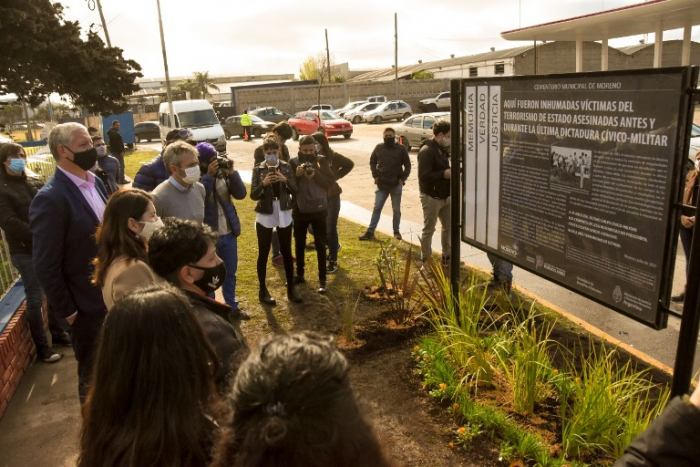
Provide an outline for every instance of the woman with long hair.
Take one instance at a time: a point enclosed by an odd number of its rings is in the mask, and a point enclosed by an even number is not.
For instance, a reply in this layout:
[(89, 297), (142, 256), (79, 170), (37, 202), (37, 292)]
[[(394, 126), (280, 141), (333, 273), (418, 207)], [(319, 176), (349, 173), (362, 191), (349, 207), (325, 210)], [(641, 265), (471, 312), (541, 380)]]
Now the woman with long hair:
[(95, 266), (94, 283), (101, 287), (105, 304), (110, 311), (116, 301), (132, 292), (136, 288), (158, 283), (160, 280), (147, 264), (147, 242), (154, 231), (162, 226), (162, 220), (157, 216), (151, 195), (144, 191), (136, 189), (125, 189), (117, 192), (111, 196), (105, 208), (103, 221), (96, 234), (98, 252), (94, 262)]
[(328, 207), (326, 219), (326, 231), (328, 250), (328, 264), (326, 270), (327, 274), (334, 274), (338, 269), (338, 252), (340, 248), (337, 226), (341, 203), (340, 195), (343, 191), (337, 181), (349, 173), (354, 168), (354, 162), (348, 158), (332, 150), (326, 136), (323, 132), (317, 132), (311, 135), (317, 143), (317, 154), (325, 156), (331, 171), (336, 181), (333, 186), (329, 189), (328, 198)]
[(293, 279), (293, 263), (291, 249), (292, 227), (292, 202), (291, 195), (297, 192), (296, 180), (290, 165), (284, 161), (280, 160), (280, 146), (275, 138), (266, 138), (263, 144), (264, 161), (255, 166), (252, 173), (251, 192), (251, 199), (257, 201), (255, 209), (257, 213), (256, 220), (256, 230), (258, 241), (257, 273), (259, 281), (259, 299), (261, 303), (272, 306), (276, 305), (276, 300), (271, 297), (266, 286), (266, 276), (267, 260), (272, 242), (273, 228), (277, 231), (280, 243), (280, 249), (283, 257), (289, 301), (298, 303), (302, 300), (295, 294)]
[(225, 424), (212, 467), (273, 467), (294, 466), (317, 467), (387, 467), (391, 465), (384, 455), (382, 447), (371, 426), (367, 421), (350, 385), (348, 362), (330, 339), (312, 331), (276, 336), (259, 346), (240, 368), (227, 401), (230, 405), (232, 417)]
[(207, 340), (186, 298), (170, 287), (151, 287), (133, 292), (116, 303), (105, 320), (95, 361), (90, 388), (84, 408), (78, 467), (138, 467), (142, 466), (203, 467), (209, 462), (211, 447), (218, 430), (214, 415), (220, 412), (212, 375), (218, 364), (216, 355)]

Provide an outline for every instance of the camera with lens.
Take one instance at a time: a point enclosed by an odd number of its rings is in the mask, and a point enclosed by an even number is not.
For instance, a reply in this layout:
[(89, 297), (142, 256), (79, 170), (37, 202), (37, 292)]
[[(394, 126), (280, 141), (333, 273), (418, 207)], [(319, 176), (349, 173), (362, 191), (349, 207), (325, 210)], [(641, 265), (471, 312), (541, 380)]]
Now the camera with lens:
[(217, 154), (216, 159), (217, 160), (219, 169), (232, 169), (233, 167), (233, 161), (224, 156), (218, 155)]
[(315, 170), (315, 164), (314, 164), (310, 162), (305, 162), (301, 164), (301, 167), (303, 167), (306, 175), (310, 175), (309, 176), (313, 174)]

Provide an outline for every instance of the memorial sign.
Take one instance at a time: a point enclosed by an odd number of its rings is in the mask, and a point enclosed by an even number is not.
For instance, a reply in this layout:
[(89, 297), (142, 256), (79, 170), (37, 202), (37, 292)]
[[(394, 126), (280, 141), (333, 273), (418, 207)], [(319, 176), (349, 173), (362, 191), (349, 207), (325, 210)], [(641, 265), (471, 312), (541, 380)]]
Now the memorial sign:
[(462, 239), (656, 328), (665, 326), (665, 315), (660, 307), (663, 281), (677, 230), (673, 206), (680, 198), (679, 186), (684, 157), (682, 150), (689, 106), (686, 92), (690, 78), (688, 68), (624, 72), (522, 77), (463, 81), (463, 190)]

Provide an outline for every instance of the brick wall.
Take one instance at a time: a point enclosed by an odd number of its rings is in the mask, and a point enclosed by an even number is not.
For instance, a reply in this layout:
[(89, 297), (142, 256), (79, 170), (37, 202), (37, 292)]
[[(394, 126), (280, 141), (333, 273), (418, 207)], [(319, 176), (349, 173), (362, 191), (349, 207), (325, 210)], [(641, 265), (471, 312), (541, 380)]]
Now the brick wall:
[(27, 370), (36, 353), (35, 347), (31, 338), (28, 322), (25, 313), (25, 304), (23, 303), (11, 319), (0, 336), (0, 419), (3, 416), (15, 391), (19, 385), (23, 376)]

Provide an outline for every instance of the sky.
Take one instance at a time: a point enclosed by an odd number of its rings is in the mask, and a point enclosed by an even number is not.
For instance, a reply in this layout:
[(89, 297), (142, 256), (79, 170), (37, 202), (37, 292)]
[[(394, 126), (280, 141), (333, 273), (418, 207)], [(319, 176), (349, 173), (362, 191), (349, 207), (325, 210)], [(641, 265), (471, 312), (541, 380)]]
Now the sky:
[[(639, 3), (643, 0), (330, 0), (322, 1), (300, 0), (160, 0), (170, 77), (189, 77), (196, 71), (227, 76), (292, 73), (298, 77), (301, 64), (309, 57), (324, 53), (326, 47), (324, 30), (328, 29), (328, 38), (332, 61), (338, 64), (348, 62), (351, 70), (363, 71), (390, 67), (394, 62), (394, 13), (398, 14), (398, 64), (403, 66), (430, 61), (485, 52), (494, 47), (501, 49), (516, 47), (524, 43), (501, 40), (500, 32)], [(125, 58), (137, 61), (145, 78), (157, 78), (165, 76), (159, 31), (156, 0), (100, 0), (112, 45), (123, 49)], [(92, 26), (104, 38), (101, 22), (93, 0), (61, 0), (67, 20), (78, 21), (84, 30)], [(638, 44), (642, 35), (609, 41), (612, 47)], [(664, 39), (682, 39), (682, 30), (665, 32)], [(693, 40), (700, 41), (700, 27), (694, 27)], [(654, 35), (650, 34), (646, 41), (651, 42)]]

